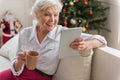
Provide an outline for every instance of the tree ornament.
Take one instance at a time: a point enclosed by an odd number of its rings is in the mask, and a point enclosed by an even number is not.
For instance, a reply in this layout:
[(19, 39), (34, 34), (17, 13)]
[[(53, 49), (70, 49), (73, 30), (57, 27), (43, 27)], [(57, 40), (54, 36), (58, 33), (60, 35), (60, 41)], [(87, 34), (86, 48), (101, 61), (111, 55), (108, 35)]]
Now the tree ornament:
[(88, 5), (88, 1), (86, 0), (84, 0), (84, 5), (87, 6)]
[(84, 27), (82, 27), (82, 32), (85, 32), (86, 30), (86, 28)]
[(81, 24), (82, 22), (82, 20), (80, 18), (78, 22)]
[(90, 15), (94, 15), (93, 14), (92, 8), (89, 12)]
[(71, 1), (70, 0), (69, 5), (73, 6), (75, 4)]
[(79, 1), (80, 0), (76, 0), (77, 4)]
[(68, 6), (68, 3), (65, 3), (65, 6)]
[(76, 25), (77, 23), (78, 22), (74, 19), (71, 19), (70, 22), (72, 25)]
[(85, 26), (86, 29), (90, 27), (89, 26), (87, 23)]
[(66, 12), (66, 8), (67, 7), (63, 8), (63, 11)]
[(64, 26), (67, 26), (68, 25), (67, 21), (64, 21)]

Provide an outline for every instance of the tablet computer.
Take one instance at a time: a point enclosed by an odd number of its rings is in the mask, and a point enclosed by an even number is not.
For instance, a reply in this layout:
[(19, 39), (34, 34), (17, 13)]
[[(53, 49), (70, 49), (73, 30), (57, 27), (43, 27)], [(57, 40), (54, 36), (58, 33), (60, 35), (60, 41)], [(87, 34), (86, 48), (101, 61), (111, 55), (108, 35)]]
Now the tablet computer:
[(80, 27), (76, 27), (78, 28), (70, 28), (63, 30), (62, 29), (61, 35), (59, 49), (59, 58), (62, 58), (72, 56), (80, 54), (79, 53), (79, 52), (71, 48), (69, 47), (71, 46), (69, 46), (71, 42), (73, 42), (76, 38), (80, 37), (82, 30), (82, 28)]

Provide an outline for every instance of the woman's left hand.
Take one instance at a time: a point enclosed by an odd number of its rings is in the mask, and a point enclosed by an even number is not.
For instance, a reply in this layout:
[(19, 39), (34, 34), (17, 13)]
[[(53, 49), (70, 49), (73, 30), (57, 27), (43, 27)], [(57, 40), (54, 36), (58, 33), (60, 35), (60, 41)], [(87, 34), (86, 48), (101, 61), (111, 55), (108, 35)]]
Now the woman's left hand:
[(88, 48), (88, 46), (86, 40), (85, 42), (83, 38), (79, 37), (80, 38), (75, 39), (70, 45), (71, 48), (79, 51), (84, 50)]

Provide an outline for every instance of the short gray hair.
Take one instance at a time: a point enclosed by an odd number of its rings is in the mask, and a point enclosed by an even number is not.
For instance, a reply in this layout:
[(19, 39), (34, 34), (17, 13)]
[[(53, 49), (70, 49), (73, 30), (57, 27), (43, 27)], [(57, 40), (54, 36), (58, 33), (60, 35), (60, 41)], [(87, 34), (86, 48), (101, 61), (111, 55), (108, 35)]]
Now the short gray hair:
[(35, 13), (39, 12), (44, 9), (45, 9), (50, 6), (56, 5), (58, 8), (58, 12), (60, 12), (61, 11), (63, 6), (60, 0), (36, 0), (36, 1), (32, 7), (31, 14), (35, 16)]

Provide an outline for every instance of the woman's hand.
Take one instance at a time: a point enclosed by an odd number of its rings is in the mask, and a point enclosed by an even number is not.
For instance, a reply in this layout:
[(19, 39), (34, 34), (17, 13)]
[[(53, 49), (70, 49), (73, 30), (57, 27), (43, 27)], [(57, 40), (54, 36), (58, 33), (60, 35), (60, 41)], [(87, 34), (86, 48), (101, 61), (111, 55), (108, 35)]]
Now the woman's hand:
[(26, 59), (26, 52), (20, 52), (19, 51), (18, 56), (14, 64), (14, 67), (16, 71), (19, 71), (21, 68), (23, 63), (25, 63)]
[(19, 52), (18, 54), (17, 61), (21, 63), (24, 63), (26, 60), (26, 52)]
[(70, 44), (70, 46), (71, 48), (79, 51), (84, 50), (90, 48), (97, 48), (105, 44), (97, 39), (93, 39), (88, 41), (86, 41), (82, 38), (80, 37), (76, 39)]
[(88, 48), (88, 46), (86, 40), (85, 42), (83, 38), (79, 37), (80, 38), (75, 39), (70, 45), (71, 48), (79, 51), (84, 50)]

